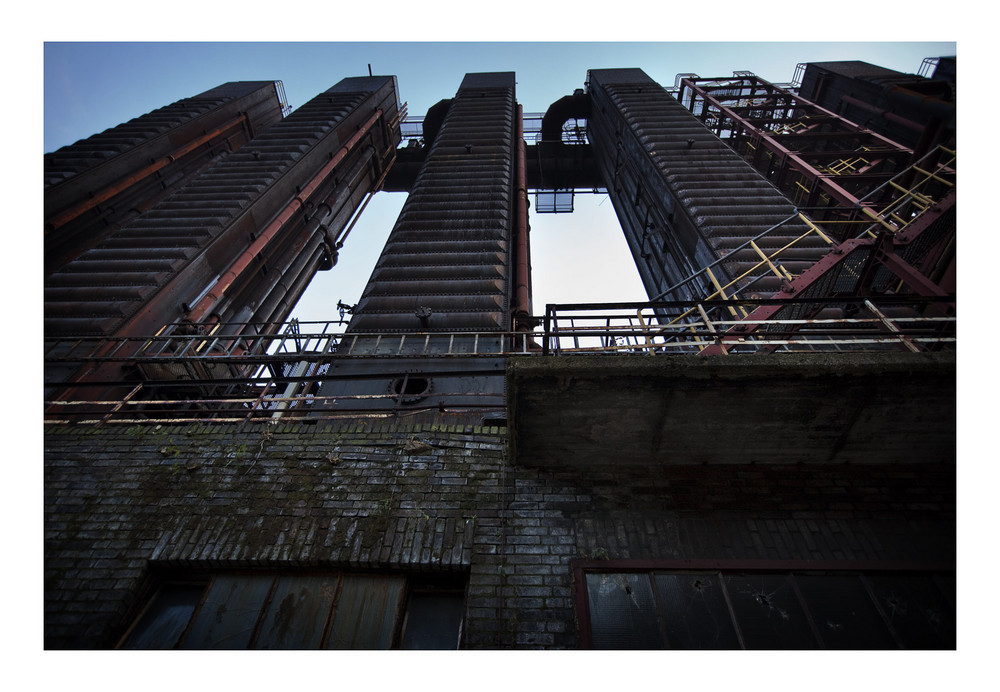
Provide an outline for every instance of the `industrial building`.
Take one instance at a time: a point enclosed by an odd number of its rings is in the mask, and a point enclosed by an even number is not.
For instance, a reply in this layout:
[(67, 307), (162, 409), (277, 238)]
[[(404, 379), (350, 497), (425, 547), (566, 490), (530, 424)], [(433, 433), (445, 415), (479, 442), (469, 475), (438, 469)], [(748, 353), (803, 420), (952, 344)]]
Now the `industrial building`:
[[(854, 61), (800, 64), (791, 84), (775, 84), (745, 71), (722, 77), (679, 74), (674, 85), (660, 85), (639, 69), (591, 69), (573, 94), (555, 94), (545, 114), (523, 114), (513, 72), (470, 73), (423, 116), (409, 116), (394, 76), (347, 77), (291, 112), (279, 82), (231, 82), (45, 155), (45, 647), (52, 649), (428, 649), (952, 649), (956, 647), (956, 254), (955, 59), (942, 56), (909, 75)], [(649, 298), (646, 303), (532, 304), (530, 214), (570, 212), (576, 191), (606, 190)], [(337, 271), (340, 251), (371, 196), (382, 189), (409, 193), (360, 300), (322, 324), (288, 319), (316, 271)]]

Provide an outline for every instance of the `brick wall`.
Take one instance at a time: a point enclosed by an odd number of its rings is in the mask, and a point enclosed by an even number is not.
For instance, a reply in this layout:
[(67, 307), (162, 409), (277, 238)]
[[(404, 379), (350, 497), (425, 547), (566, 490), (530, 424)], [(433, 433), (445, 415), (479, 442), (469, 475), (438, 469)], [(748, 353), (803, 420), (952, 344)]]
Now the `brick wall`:
[(141, 599), (154, 566), (215, 569), (244, 568), (338, 568), (464, 572), (469, 578), (463, 646), (467, 648), (574, 648), (580, 643), (574, 608), (573, 561), (580, 558), (643, 559), (907, 560), (949, 562), (955, 559), (955, 468), (935, 465), (616, 467), (614, 472), (524, 469), (506, 457), (505, 430), (485, 427), (364, 425), (356, 422), (347, 424), (48, 427), (45, 439), (45, 638), (47, 648), (112, 647)]
[(234, 568), (259, 567), (339, 567), (391, 569), (469, 569), (477, 534), (496, 530), (479, 524), (478, 515), (495, 516), (504, 441), (497, 428), (440, 429), (353, 425), (333, 427), (256, 425), (239, 428), (223, 426), (135, 426), (127, 428), (49, 428), (46, 435), (45, 508), (45, 637), (47, 647), (112, 646), (152, 563), (175, 567)]

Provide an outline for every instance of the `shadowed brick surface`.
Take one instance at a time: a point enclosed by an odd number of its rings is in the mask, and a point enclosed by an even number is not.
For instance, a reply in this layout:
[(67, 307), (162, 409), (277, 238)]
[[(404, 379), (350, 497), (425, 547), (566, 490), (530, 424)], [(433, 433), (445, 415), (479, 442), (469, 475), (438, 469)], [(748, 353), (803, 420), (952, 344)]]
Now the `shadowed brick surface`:
[(260, 568), (333, 568), (462, 572), (469, 574), (463, 642), (465, 648), (571, 648), (579, 646), (571, 565), (577, 558), (646, 559), (873, 560), (954, 561), (955, 474), (953, 465), (709, 465), (655, 466), (621, 463), (612, 469), (580, 471), (563, 462), (556, 469), (520, 468), (507, 459), (505, 429), (480, 427), (363, 425), (356, 422), (335, 427), (320, 425), (49, 427), (45, 438), (45, 639), (47, 648), (88, 648), (113, 646), (140, 600), (153, 566), (199, 569)]

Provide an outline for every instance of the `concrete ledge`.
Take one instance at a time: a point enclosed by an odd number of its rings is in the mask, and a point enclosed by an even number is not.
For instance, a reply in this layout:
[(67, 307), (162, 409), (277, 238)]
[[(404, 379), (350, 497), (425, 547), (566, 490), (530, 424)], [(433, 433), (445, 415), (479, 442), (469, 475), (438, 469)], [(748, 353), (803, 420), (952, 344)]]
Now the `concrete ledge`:
[(857, 354), (775, 354), (767, 356), (574, 356), (510, 358), (507, 369), (509, 434), (513, 463), (543, 467), (612, 467), (616, 465), (856, 463), (953, 463), (955, 458), (955, 353), (861, 353)]

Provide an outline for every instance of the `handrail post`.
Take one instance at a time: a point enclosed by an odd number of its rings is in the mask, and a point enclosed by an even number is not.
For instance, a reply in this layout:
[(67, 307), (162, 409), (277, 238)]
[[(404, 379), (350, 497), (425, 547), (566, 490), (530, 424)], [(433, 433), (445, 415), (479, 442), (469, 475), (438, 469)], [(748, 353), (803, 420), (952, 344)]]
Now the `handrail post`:
[(544, 320), (543, 349), (543, 356), (549, 356), (551, 329), (551, 306), (546, 304), (546, 308)]

